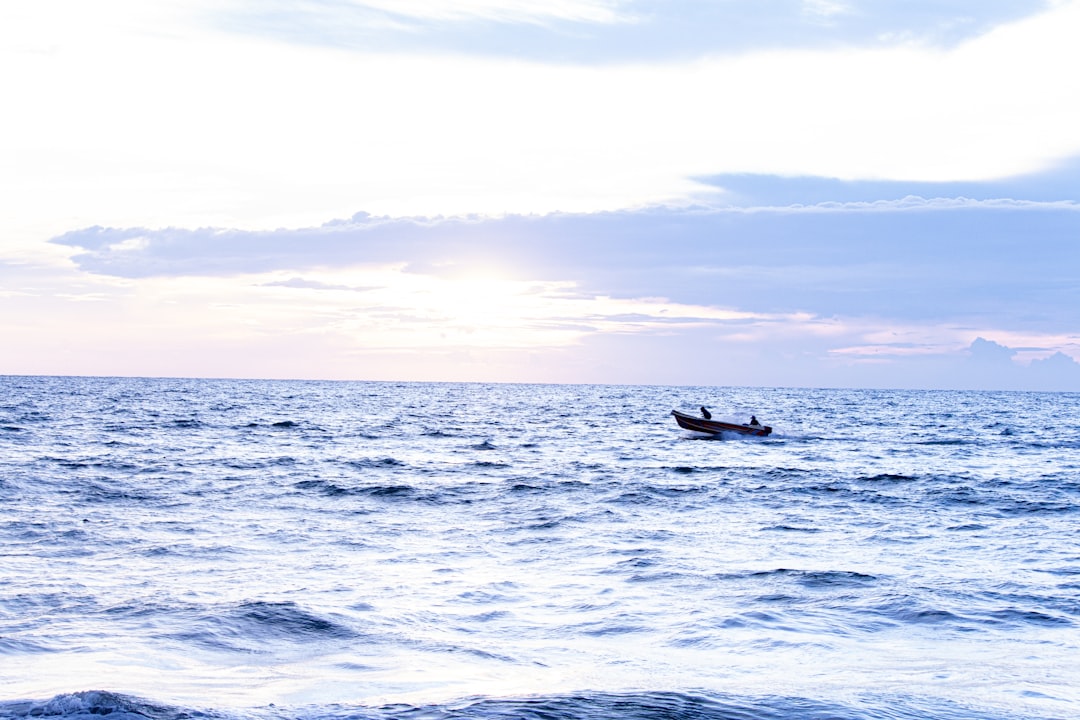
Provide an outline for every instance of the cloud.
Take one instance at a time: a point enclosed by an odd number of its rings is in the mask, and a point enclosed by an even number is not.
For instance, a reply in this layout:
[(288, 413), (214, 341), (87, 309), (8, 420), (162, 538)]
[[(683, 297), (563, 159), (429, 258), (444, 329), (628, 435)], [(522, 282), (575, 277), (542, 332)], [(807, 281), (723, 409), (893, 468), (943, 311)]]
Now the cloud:
[[(900, 202), (844, 202), (815, 206), (647, 209), (606, 213), (487, 217), (391, 218), (365, 214), (296, 230), (89, 228), (56, 238), (84, 273), (148, 288), (166, 283), (170, 298), (189, 284), (210, 289), (246, 334), (262, 326), (272, 334), (334, 337), (375, 366), (414, 367), (395, 352), (528, 352), (532, 370), (548, 381), (792, 384), (889, 387), (992, 387), (1063, 389), (1076, 387), (1068, 356), (1080, 356), (1080, 290), (1072, 270), (1080, 265), (1080, 214), (1075, 206), (1056, 202), (902, 198)], [(185, 303), (209, 303), (210, 290), (184, 291)], [(708, 357), (710, 362), (687, 369), (680, 357)], [(500, 379), (518, 379), (510, 354)], [(635, 357), (634, 368), (617, 365), (619, 354)], [(553, 364), (543, 373), (536, 364), (543, 355)]]
[(958, 371), (950, 377), (953, 385), (959, 389), (978, 389), (992, 387), (1020, 390), (1080, 390), (1080, 363), (1059, 351), (1047, 357), (1024, 364), (1015, 362), (1020, 350), (978, 336), (970, 345), (968, 359), (959, 366)]
[(969, 349), (972, 362), (981, 365), (1000, 365), (1011, 360), (1016, 354), (1017, 351), (993, 341), (978, 337), (972, 343)]
[(742, 53), (752, 49), (847, 47), (879, 47), (909, 43), (951, 48), (1004, 24), (1046, 11), (1048, 4), (1040, 0), (989, 0), (985, 2), (962, 0), (894, 6), (878, 3), (823, 0), (760, 0), (754, 3), (704, 2), (697, 0), (568, 0), (540, 3), (517, 0), (470, 0), (462, 3), (445, 0), (316, 0), (301, 4), (285, 2), (234, 2), (215, 13), (216, 21), (232, 32), (268, 36), (296, 43), (340, 47), (362, 52), (446, 52), (459, 54), (509, 56), (523, 59), (580, 63), (622, 63)]
[[(685, 226), (687, 211), (652, 211), (646, 224), (663, 231), (629, 244), (627, 230), (643, 225), (637, 221), (605, 227), (594, 218), (501, 218), (494, 227), (482, 220), (405, 222), (366, 217), (306, 231), (334, 229), (350, 241), (321, 246), (318, 235), (297, 236), (285, 231), (262, 234), (170, 230), (167, 244), (158, 248), (153, 231), (130, 231), (150, 241), (138, 250), (117, 250), (126, 233), (89, 232), (87, 244), (128, 263), (149, 252), (157, 267), (175, 271), (121, 277), (68, 269), (65, 277), (40, 276), (17, 287), (21, 295), (0, 296), (0, 331), (9, 342), (4, 371), (279, 377), (698, 384), (1080, 389), (1069, 353), (1080, 357), (1080, 340), (1062, 302), (1051, 311), (1013, 301), (1026, 316), (1013, 331), (1002, 329), (1009, 322), (986, 305), (1008, 273), (1023, 274), (1022, 252), (1000, 264), (973, 256), (979, 271), (989, 270), (963, 308), (950, 307), (935, 279), (920, 281), (922, 270), (946, 261), (942, 255), (926, 257), (923, 267), (884, 267), (882, 274), (865, 278), (865, 256), (845, 267), (826, 257), (814, 267), (814, 252), (841, 258), (889, 248), (789, 243), (781, 247), (750, 244), (738, 257), (758, 264), (726, 268), (748, 291), (732, 292), (716, 273), (695, 284), (701, 268), (663, 261), (675, 248), (696, 257), (717, 247), (716, 226)], [(538, 222), (524, 247), (573, 231), (543, 264), (512, 266), (506, 258), (487, 251), (507, 250), (508, 230)], [(247, 272), (240, 248), (270, 251), (274, 266)], [(799, 312), (768, 312), (763, 306), (817, 298), (813, 309)], [(367, 262), (372, 246), (393, 258), (432, 254), (425, 262)], [(378, 242), (370, 242), (354, 224), (389, 233)], [(451, 262), (462, 246), (473, 250), (472, 261)], [(870, 300), (893, 309), (887, 313), (865, 313)], [(607, 293), (613, 286), (645, 288), (646, 292)], [(472, 247), (458, 233), (494, 241)], [(910, 303), (920, 303), (926, 317), (911, 317)], [(670, 297), (655, 292), (661, 285), (678, 288)], [(1066, 275), (1076, 262), (1058, 256)], [(603, 237), (603, 253), (587, 245)], [(402, 226), (413, 239), (397, 243)], [(858, 302), (835, 302), (850, 292)], [(740, 218), (770, 217), (741, 211)], [(326, 247), (348, 252), (333, 257)], [(213, 249), (218, 257), (198, 257)]]
[(825, 18), (830, 18), (839, 15), (847, 14), (852, 12), (852, 8), (845, 3), (837, 2), (833, 0), (803, 0), (803, 12), (808, 15)]
[(951, 181), (931, 182), (888, 180), (844, 180), (832, 177), (752, 174), (747, 173), (718, 175), (695, 178), (698, 182), (722, 190), (722, 201), (737, 207), (778, 207), (796, 205), (818, 205), (822, 207), (862, 205), (881, 207), (885, 204), (908, 207), (912, 209), (967, 205), (974, 207), (1020, 205), (1038, 203), (1056, 203), (1063, 207), (1080, 208), (1074, 189), (1080, 185), (1080, 156), (1061, 160), (1043, 171), (980, 181)]
[(448, 277), (488, 269), (524, 280), (568, 281), (587, 293), (617, 297), (666, 297), (678, 302), (776, 314), (807, 312), (815, 315), (874, 316), (909, 321), (949, 321), (981, 327), (990, 318), (999, 328), (1053, 332), (1080, 325), (1080, 292), (1071, 269), (1080, 266), (1080, 212), (1075, 205), (964, 202), (954, 204), (919, 203), (771, 208), (658, 208), (623, 212), (477, 218), (381, 218), (360, 214), (352, 220), (293, 230), (255, 231), (204, 229), (89, 228), (60, 235), (52, 242), (75, 249), (73, 260), (85, 271), (119, 277), (206, 276), (366, 265), (398, 265), (411, 272)]
[(1032, 372), (1039, 376), (1044, 386), (1053, 389), (1067, 386), (1076, 388), (1080, 388), (1080, 362), (1057, 350), (1051, 355), (1043, 359), (1034, 360), (1030, 366)]
[(620, 17), (617, 10), (620, 3), (609, 0), (557, 0), (553, 2), (539, 3), (522, 0), (348, 0), (344, 2), (308, 4), (305, 10), (321, 6), (327, 12), (339, 11), (343, 8), (362, 8), (427, 21), (448, 22), (478, 20), (505, 23), (542, 23), (553, 20), (598, 23), (619, 21)]
[[(20, 70), (2, 79), (7, 104), (25, 110), (0, 117), (0, 187), (12, 212), (6, 223), (49, 227), (50, 232), (96, 224), (124, 227), (161, 225), (271, 228), (317, 222), (360, 209), (391, 216), (480, 213), (582, 212), (724, 199), (716, 186), (695, 179), (747, 175), (877, 179), (922, 183), (996, 179), (1053, 168), (1061, 159), (1080, 155), (1080, 97), (1063, 90), (1056, 68), (1080, 66), (1080, 2), (1018, 20), (1000, 3), (989, 4), (996, 22), (1007, 16), (1015, 21), (944, 48), (907, 44), (756, 45), (733, 53), (697, 52), (661, 60), (629, 57), (597, 63), (573, 63), (559, 54), (507, 60), (480, 53), (446, 53), (423, 32), (409, 49), (363, 44), (354, 51), (295, 43), (195, 23), (214, 23), (205, 4), (111, 2), (90, 9), (61, 3), (20, 10), (11, 26), (0, 22), (0, 64)], [(698, 11), (724, 14), (700, 24), (703, 37), (747, 3), (692, 3)], [(635, 4), (632, 12), (656, 24), (685, 22), (676, 11)], [(781, 18), (802, 17), (800, 4), (763, 2), (761, 12), (782, 8)], [(739, 15), (736, 25), (780, 27), (755, 12)], [(641, 23), (572, 23), (576, 29), (640, 28)], [(503, 23), (495, 23), (499, 43), (514, 44)], [(852, 17), (872, 13), (863, 5), (853, 5)], [(623, 38), (614, 43), (624, 49), (641, 45)]]
[(279, 280), (262, 283), (262, 287), (282, 287), (306, 290), (362, 292), (379, 289), (379, 286), (358, 286), (328, 283), (296, 277), (293, 277), (286, 280)]

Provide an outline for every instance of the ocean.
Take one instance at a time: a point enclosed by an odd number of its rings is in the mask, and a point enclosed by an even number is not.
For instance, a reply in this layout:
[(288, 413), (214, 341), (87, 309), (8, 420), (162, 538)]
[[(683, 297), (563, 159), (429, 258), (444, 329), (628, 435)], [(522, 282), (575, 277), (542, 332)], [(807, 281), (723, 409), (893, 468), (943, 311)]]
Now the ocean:
[[(639, 719), (861, 718), (1032, 719), (1080, 717), (1080, 394), (1058, 393), (907, 391), (766, 388), (25, 377), (0, 377), (0, 718), (429, 719)], [(702, 436), (677, 428), (670, 410), (696, 411), (703, 404), (718, 418), (746, 422), (752, 413), (774, 429), (769, 437)]]

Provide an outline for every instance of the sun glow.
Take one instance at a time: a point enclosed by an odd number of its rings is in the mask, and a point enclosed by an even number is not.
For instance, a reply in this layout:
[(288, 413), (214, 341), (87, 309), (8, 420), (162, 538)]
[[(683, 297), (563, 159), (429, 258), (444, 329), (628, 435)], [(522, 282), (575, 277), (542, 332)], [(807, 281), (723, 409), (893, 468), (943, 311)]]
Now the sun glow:
[(384, 348), (390, 350), (511, 350), (566, 347), (597, 333), (665, 332), (670, 329), (767, 321), (764, 316), (712, 307), (674, 303), (663, 298), (615, 298), (584, 293), (572, 281), (516, 280), (495, 272), (449, 276), (409, 272), (401, 265), (306, 271), (301, 274), (277, 272), (229, 278), (182, 278), (129, 281), (124, 299), (126, 322), (152, 329), (167, 326), (172, 334), (197, 331), (203, 339), (213, 337), (252, 342), (279, 342), (284, 337), (318, 338), (344, 349)]

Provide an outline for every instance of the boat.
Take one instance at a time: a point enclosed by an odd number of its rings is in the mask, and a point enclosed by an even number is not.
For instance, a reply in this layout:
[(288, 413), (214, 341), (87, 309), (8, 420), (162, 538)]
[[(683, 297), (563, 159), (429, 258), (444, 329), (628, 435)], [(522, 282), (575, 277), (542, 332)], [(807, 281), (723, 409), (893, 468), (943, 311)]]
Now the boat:
[(738, 424), (709, 419), (681, 412), (673, 409), (671, 413), (674, 416), (679, 426), (688, 430), (715, 435), (726, 432), (755, 436), (768, 436), (773, 431), (770, 426), (760, 425)]

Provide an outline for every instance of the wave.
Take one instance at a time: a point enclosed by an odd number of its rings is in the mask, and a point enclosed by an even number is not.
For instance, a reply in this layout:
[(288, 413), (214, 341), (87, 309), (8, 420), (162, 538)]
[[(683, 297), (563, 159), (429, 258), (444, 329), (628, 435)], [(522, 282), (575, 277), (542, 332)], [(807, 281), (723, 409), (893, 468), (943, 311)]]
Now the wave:
[(356, 638), (359, 634), (343, 622), (307, 610), (293, 602), (250, 601), (208, 612), (194, 613), (187, 620), (188, 629), (169, 634), (172, 639), (214, 650), (247, 654), (266, 652), (283, 652), (282, 642), (301, 646), (311, 642), (346, 641)]
[(902, 474), (882, 473), (873, 476), (858, 478), (862, 482), (879, 482), (898, 483), (918, 480), (917, 476), (906, 475)]
[(410, 499), (418, 497), (418, 491), (410, 485), (374, 485), (354, 487), (347, 487), (328, 480), (315, 479), (296, 482), (293, 487), (306, 491), (312, 490), (327, 496), (360, 496), (386, 498), (400, 498)]
[(767, 578), (783, 578), (790, 579), (803, 586), (812, 588), (823, 587), (850, 586), (856, 585), (860, 586), (880, 580), (877, 576), (851, 571), (812, 571), (781, 568), (775, 570), (754, 572), (744, 574), (745, 577), (760, 579)]
[(358, 470), (379, 469), (396, 468), (405, 467), (406, 463), (394, 457), (386, 457), (378, 459), (369, 458), (354, 460), (350, 460), (343, 463), (348, 467)]
[(139, 698), (107, 691), (86, 691), (59, 695), (42, 702), (30, 701), (0, 702), (0, 718), (36, 718), (47, 717), (71, 720), (99, 720), (103, 715), (118, 720), (185, 720), (189, 718), (228, 718), (226, 714), (204, 712), (167, 705), (158, 704)]
[(748, 697), (702, 692), (589, 692), (509, 698), (468, 698), (457, 702), (420, 706), (402, 703), (377, 706), (334, 705), (281, 708), (273, 705), (241, 711), (186, 708), (109, 691), (88, 691), (59, 695), (44, 701), (0, 702), (0, 717), (13, 719), (52, 717), (64, 720), (98, 720), (105, 715), (115, 720), (251, 720), (408, 720), (419, 718), (426, 720), (650, 720), (866, 720), (924, 720), (929, 717), (941, 720), (1032, 720), (1033, 717), (937, 700), (905, 697), (879, 696), (844, 703), (789, 696)]
[[(675, 406), (683, 390), (392, 384), (324, 384), (50, 380), (46, 391), (8, 393), (0, 419), (0, 535), (12, 571), (0, 587), (0, 685), (46, 693), (89, 689), (141, 692), (153, 702), (102, 693), (0, 708), (0, 717), (78, 713), (121, 717), (354, 718), (644, 718), (650, 720), (741, 717), (997, 717), (961, 709), (921, 708), (910, 696), (891, 704), (865, 697), (888, 688), (907, 695), (926, 692), (967, 701), (1049, 707), (1066, 696), (1080, 628), (1080, 560), (1075, 545), (1080, 479), (1075, 399), (957, 395), (710, 390), (785, 420), (792, 433), (716, 444), (681, 442), (677, 427), (654, 410)], [(247, 692), (248, 678), (267, 678), (298, 703), (402, 695), (416, 704), (496, 686), (502, 676), (540, 692), (540, 698), (466, 698), (454, 704), (391, 707), (333, 706), (220, 710), (240, 696), (265, 704), (277, 690)], [(568, 687), (560, 664), (596, 664), (598, 689), (630, 689), (619, 678), (635, 678), (661, 693), (551, 695)], [(980, 677), (1015, 681), (977, 685), (961, 670), (951, 679), (920, 662), (952, 659), (978, 645)], [(812, 673), (778, 686), (757, 675), (741, 686), (742, 670), (783, 668), (799, 658)], [(738, 698), (704, 694), (699, 686), (736, 692), (780, 692), (814, 698)], [(967, 399), (966, 414), (938, 432), (942, 409)], [(627, 397), (617, 431), (603, 420), (613, 396)], [(208, 708), (162, 707), (167, 687)], [(167, 686), (155, 685), (146, 665), (170, 669)], [(1019, 432), (985, 426), (1007, 416)], [(876, 674), (846, 650), (867, 652)], [(843, 435), (819, 438), (839, 418)], [(549, 671), (560, 685), (538, 685)], [(844, 425), (853, 407), (860, 421)]]

